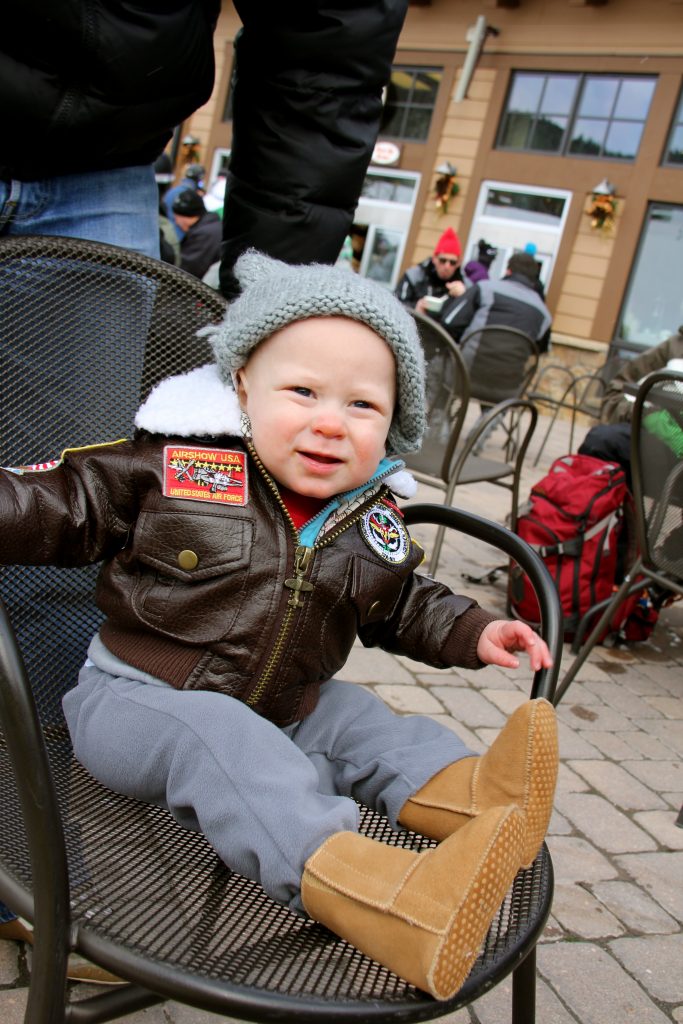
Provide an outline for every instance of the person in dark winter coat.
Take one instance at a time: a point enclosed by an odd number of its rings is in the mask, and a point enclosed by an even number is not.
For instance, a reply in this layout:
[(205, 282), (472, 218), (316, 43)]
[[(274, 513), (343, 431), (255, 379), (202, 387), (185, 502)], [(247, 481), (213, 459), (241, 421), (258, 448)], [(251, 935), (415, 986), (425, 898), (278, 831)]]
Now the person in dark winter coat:
[(610, 461), (617, 461), (625, 470), (628, 488), (632, 489), (631, 462), (631, 418), (635, 399), (625, 393), (625, 386), (638, 382), (650, 373), (662, 368), (683, 369), (683, 325), (676, 334), (628, 360), (614, 376), (607, 386), (601, 401), (600, 416), (601, 421), (597, 426), (591, 427), (578, 450), (579, 454), (584, 454)]
[(460, 268), (462, 250), (460, 240), (452, 228), (447, 228), (440, 237), (431, 256), (406, 271), (396, 287), (395, 294), (404, 305), (423, 313), (435, 312), (425, 300), (428, 296), (439, 299), (461, 296), (464, 292), (465, 286)]
[(0, 39), (0, 117), (7, 140), (0, 157), (0, 235), (37, 234), (63, 235), (105, 242), (159, 256), (158, 197), (153, 164), (172, 137), (174, 128), (210, 98), (214, 80), (213, 32), (220, 9), (219, 0), (182, 0), (172, 5), (146, 5), (139, 19), (114, 0), (22, 0), (3, 9), (3, 30)]
[(499, 281), (485, 280), (470, 287), (460, 298), (448, 299), (444, 304), (439, 318), (442, 325), (458, 343), (466, 333), (488, 325), (500, 325), (512, 327), (524, 332), (536, 342), (541, 353), (547, 351), (550, 343), (551, 315), (545, 304), (538, 294), (535, 286), (536, 274), (535, 260), (528, 253), (515, 253), (509, 260), (506, 276)]
[(181, 268), (201, 279), (206, 273), (211, 265), (219, 259), (222, 236), (222, 225), (218, 214), (207, 212), (203, 200), (195, 190), (187, 190), (178, 194), (172, 204), (173, 215), (176, 223), (184, 233), (180, 243), (180, 264)]
[(240, 253), (251, 246), (289, 263), (335, 262), (352, 225), (353, 217), (380, 127), (383, 112), (382, 93), (389, 80), (398, 39), (405, 17), (409, 0), (348, 0), (344, 4), (323, 0), (301, 4), (265, 3), (254, 0), (233, 0), (244, 27), (235, 42), (235, 66), (232, 91), (233, 119), (232, 149), (223, 217), (224, 243), (221, 264), (221, 291), (228, 299), (239, 291), (231, 269)]
[[(173, 220), (173, 203), (177, 196), (184, 191), (194, 191), (199, 195), (203, 197), (205, 193), (204, 189), (206, 169), (201, 164), (195, 163), (187, 166), (181, 180), (177, 185), (170, 187), (164, 198), (164, 205), (168, 216)], [(179, 242), (182, 238), (184, 233), (174, 221), (173, 227)]]

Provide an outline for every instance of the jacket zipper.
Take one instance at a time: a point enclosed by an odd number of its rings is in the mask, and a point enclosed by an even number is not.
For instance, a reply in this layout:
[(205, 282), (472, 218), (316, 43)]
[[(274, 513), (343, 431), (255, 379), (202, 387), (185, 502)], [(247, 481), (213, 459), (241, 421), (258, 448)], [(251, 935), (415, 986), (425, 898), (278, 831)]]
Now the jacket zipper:
[[(280, 660), (295, 612), (304, 602), (300, 599), (302, 594), (313, 590), (313, 585), (304, 579), (311, 567), (315, 551), (325, 547), (357, 521), (365, 510), (365, 503), (338, 526), (324, 537), (320, 543), (316, 542), (313, 547), (297, 544), (295, 552), (294, 575), (283, 582), (292, 592), (272, 650), (255, 688), (246, 700), (246, 704), (253, 707), (259, 702), (274, 675), (275, 669)], [(251, 456), (281, 509), (296, 541), (298, 537), (298, 532), (276, 486), (249, 440), (245, 442)], [(373, 500), (378, 500), (381, 493), (372, 495)]]

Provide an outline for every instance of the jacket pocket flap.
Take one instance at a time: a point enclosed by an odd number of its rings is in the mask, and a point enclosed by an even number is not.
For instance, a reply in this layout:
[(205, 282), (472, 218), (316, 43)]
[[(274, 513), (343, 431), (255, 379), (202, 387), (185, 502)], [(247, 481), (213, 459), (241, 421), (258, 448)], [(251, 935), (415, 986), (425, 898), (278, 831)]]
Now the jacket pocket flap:
[(253, 526), (250, 520), (228, 515), (189, 511), (183, 514), (152, 511), (143, 511), (138, 519), (133, 542), (133, 555), (142, 563), (158, 570), (167, 576), (189, 582), (207, 580), (247, 565), (250, 560)]

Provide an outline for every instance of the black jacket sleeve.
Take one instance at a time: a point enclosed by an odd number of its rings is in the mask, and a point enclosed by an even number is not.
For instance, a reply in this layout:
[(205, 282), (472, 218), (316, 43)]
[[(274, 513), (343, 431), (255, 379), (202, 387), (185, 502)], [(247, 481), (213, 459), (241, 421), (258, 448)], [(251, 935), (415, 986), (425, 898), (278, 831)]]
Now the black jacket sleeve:
[(325, 0), (302, 0), (295, 4), (284, 4), (279, 0), (234, 0), (244, 26), (235, 43), (232, 155), (223, 216), (224, 238), (221, 272), (221, 291), (230, 298), (237, 290), (231, 268), (240, 253), (252, 246), (286, 262), (334, 262), (347, 235), (379, 129), (382, 110), (381, 93), (388, 80), (399, 35), (407, 8), (407, 0), (350, 0), (342, 5)]

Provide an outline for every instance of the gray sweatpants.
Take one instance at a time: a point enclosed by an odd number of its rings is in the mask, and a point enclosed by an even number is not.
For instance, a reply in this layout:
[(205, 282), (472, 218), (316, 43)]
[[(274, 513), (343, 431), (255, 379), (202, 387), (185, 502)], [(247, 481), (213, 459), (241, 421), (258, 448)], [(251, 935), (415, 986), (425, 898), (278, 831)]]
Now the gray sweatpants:
[(395, 828), (401, 807), (426, 781), (448, 764), (472, 754), (452, 731), (424, 716), (397, 716), (371, 693), (354, 684), (332, 680), (323, 685), (316, 711), (299, 723), (280, 729), (234, 698), (207, 691), (178, 691), (163, 683), (145, 682), (109, 674), (90, 664), (81, 670), (78, 685), (65, 696), (63, 705), (76, 756), (107, 788), (167, 808), (184, 827), (202, 831), (226, 865), (256, 881), (276, 900), (301, 910), (300, 883), (305, 861), (332, 833), (358, 829), (357, 799), (387, 816)]

